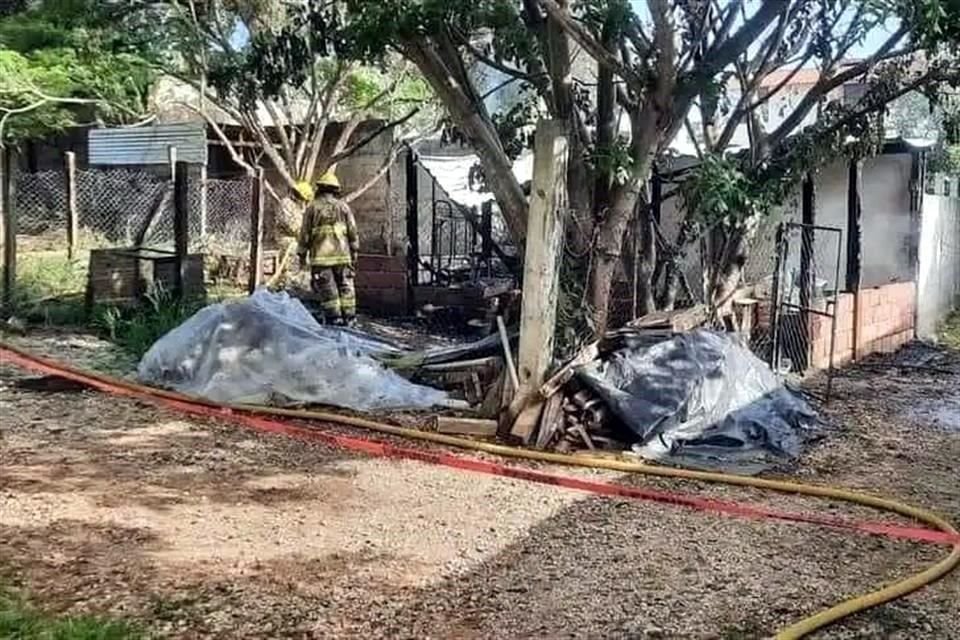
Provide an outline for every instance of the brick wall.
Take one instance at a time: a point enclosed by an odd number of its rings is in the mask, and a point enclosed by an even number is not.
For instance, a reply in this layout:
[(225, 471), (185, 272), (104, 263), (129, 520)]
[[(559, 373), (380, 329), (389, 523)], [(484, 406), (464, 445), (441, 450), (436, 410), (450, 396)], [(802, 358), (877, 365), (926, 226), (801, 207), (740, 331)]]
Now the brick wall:
[[(914, 314), (916, 302), (916, 288), (914, 282), (897, 283), (861, 290), (858, 294), (848, 293), (840, 294), (837, 307), (836, 339), (834, 357), (835, 366), (876, 353), (892, 352), (914, 338)], [(831, 332), (831, 318), (813, 315), (810, 322), (811, 340), (811, 363), (816, 368), (827, 368), (829, 364), (829, 355)]]

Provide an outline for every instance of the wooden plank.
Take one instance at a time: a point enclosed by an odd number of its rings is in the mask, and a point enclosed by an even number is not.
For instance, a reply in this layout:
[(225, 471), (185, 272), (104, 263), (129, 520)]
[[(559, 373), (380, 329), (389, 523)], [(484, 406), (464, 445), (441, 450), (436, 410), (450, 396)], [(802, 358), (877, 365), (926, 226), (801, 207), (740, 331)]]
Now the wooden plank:
[(174, 273), (173, 286), (176, 297), (182, 297), (185, 293), (186, 273), (189, 242), (189, 229), (188, 225), (189, 213), (189, 165), (185, 162), (177, 162), (174, 177), (174, 205), (173, 228), (176, 267)]
[(258, 167), (253, 186), (251, 213), (251, 229), (250, 264), (248, 286), (248, 293), (252, 294), (260, 285), (262, 273), (263, 243), (263, 237), (264, 219), (263, 221), (265, 191), (264, 187), (265, 175), (263, 167)]
[(563, 394), (553, 394), (546, 402), (541, 417), (535, 445), (537, 449), (544, 449), (548, 447), (555, 435), (563, 425)]
[(434, 423), (435, 430), (439, 433), (447, 434), (468, 435), (490, 437), (496, 436), (497, 431), (497, 421), (488, 419), (467, 418), (444, 416), (436, 416)]
[(566, 195), (566, 173), (568, 145), (564, 122), (556, 120), (544, 120), (538, 123), (535, 136), (534, 165), (524, 262), (518, 371), (520, 390), (514, 402), (530, 403), (530, 407), (519, 412), (510, 433), (525, 443), (529, 443), (535, 431), (543, 401), (535, 399), (553, 359), (556, 312), (559, 284), (559, 268), (562, 257)]
[(76, 182), (76, 153), (67, 151), (64, 157), (64, 170), (66, 194), (66, 224), (68, 252), (68, 259), (72, 261), (76, 255), (78, 239), (78, 216)]
[(2, 207), (4, 234), (4, 264), (2, 301), (4, 309), (10, 310), (14, 301), (14, 291), (16, 284), (16, 259), (17, 255), (16, 238), (17, 233), (16, 190), (15, 176), (16, 156), (12, 148), (0, 149), (0, 166), (0, 203)]
[(599, 340), (589, 344), (585, 347), (573, 358), (565, 364), (546, 381), (540, 388), (540, 395), (545, 398), (550, 398), (555, 395), (558, 391), (572, 379), (575, 374), (577, 368), (591, 362), (599, 357)]

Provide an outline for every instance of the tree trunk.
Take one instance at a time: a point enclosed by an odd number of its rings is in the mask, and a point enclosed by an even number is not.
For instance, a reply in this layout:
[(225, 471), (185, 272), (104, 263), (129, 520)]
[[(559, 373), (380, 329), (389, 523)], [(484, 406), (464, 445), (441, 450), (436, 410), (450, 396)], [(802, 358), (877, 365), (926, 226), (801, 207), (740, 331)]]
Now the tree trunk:
[(589, 282), (589, 300), (595, 334), (601, 336), (606, 330), (608, 325), (610, 296), (614, 277), (621, 259), (623, 242), (627, 227), (632, 217), (639, 194), (637, 184), (629, 184), (616, 190), (609, 209), (599, 228), (592, 254), (592, 269)]
[(467, 137), (473, 149), (479, 157), (489, 189), (493, 192), (505, 221), (517, 246), (522, 248), (525, 236), (528, 205), (522, 188), (513, 173), (512, 162), (505, 152), (495, 130), (482, 109), (482, 101), (479, 106), (471, 101), (431, 44), (423, 39), (403, 44), (404, 55), (418, 67), (453, 119)]
[(637, 280), (635, 284), (637, 291), (637, 315), (642, 316), (656, 311), (656, 305), (654, 293), (654, 281), (653, 276), (656, 263), (656, 247), (653, 215), (650, 206), (640, 206), (638, 214), (638, 230), (639, 256), (634, 257), (640, 261), (637, 270)]
[(719, 317), (728, 313), (732, 305), (732, 297), (740, 282), (742, 270), (747, 258), (747, 234), (743, 228), (718, 227), (708, 234), (707, 239), (705, 278), (706, 301)]

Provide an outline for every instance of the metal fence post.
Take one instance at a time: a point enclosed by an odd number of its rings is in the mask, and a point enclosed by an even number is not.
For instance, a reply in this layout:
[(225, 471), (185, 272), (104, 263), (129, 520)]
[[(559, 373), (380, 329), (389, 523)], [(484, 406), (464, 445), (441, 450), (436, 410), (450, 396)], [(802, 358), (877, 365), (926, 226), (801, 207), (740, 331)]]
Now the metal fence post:
[(775, 372), (779, 371), (779, 355), (780, 293), (783, 266), (786, 261), (785, 223), (781, 222), (777, 227), (775, 243), (776, 250), (775, 257), (775, 264), (771, 292), (771, 300), (772, 304), (771, 313), (771, 352), (769, 358), (770, 366)]

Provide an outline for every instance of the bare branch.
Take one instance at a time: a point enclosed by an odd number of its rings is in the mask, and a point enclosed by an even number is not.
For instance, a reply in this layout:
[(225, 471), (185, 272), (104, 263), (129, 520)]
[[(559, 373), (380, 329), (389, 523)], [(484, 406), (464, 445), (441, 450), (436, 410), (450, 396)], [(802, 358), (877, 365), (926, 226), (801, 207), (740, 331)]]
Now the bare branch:
[(331, 157), (330, 164), (336, 164), (346, 158), (360, 150), (381, 135), (403, 124), (411, 119), (420, 111), (419, 107), (413, 109), (405, 115), (398, 119), (385, 123), (356, 143), (335, 154)]
[(822, 77), (813, 88), (808, 91), (791, 113), (769, 137), (770, 147), (776, 147), (802, 122), (807, 115), (819, 102), (821, 98), (834, 89), (866, 72), (879, 61), (884, 59), (907, 34), (907, 26), (902, 26), (892, 34), (877, 50), (873, 55), (861, 62), (831, 77)]
[(361, 196), (380, 180), (381, 180), (395, 162), (400, 149), (403, 145), (395, 144), (385, 158), (383, 162), (376, 172), (369, 177), (366, 181), (354, 190), (342, 197), (344, 202), (349, 203)]
[(615, 53), (607, 49), (579, 22), (573, 19), (566, 10), (554, 0), (539, 0), (540, 5), (545, 9), (549, 16), (599, 63), (610, 68), (632, 86), (643, 87), (643, 80), (634, 70), (627, 67), (622, 64)]
[(459, 44), (460, 44), (478, 61), (512, 78), (533, 83), (534, 77), (529, 74), (500, 62), (485, 54), (470, 41), (469, 37), (455, 30), (454, 36)]
[(264, 99), (262, 102), (264, 107), (274, 124), (274, 128), (277, 132), (281, 145), (285, 162), (291, 171), (295, 171), (294, 159), (294, 150), (290, 138), (287, 133), (286, 124), (292, 125), (292, 122), (285, 123), (278, 112), (272, 100)]

